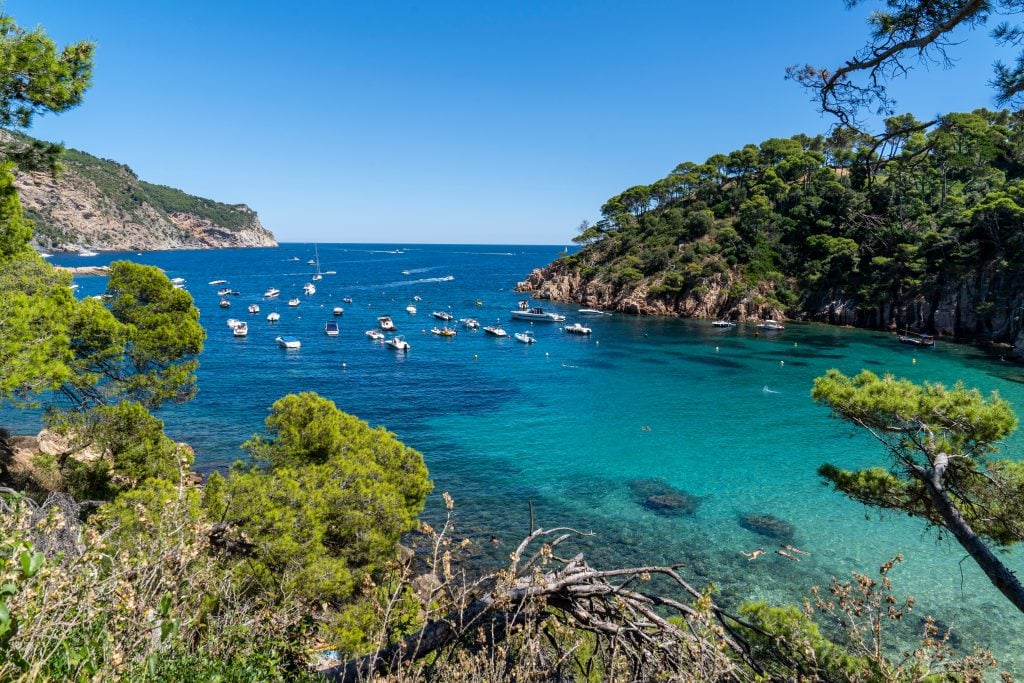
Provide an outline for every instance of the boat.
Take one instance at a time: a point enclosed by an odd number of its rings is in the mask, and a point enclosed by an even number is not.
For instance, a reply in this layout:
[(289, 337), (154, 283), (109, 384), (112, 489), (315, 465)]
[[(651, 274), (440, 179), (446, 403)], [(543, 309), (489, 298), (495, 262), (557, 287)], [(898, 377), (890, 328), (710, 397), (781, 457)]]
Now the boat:
[(415, 315), (417, 312), (417, 307), (411, 304), (406, 307), (407, 314), (408, 313), (411, 315)]
[(316, 286), (311, 283), (307, 283), (303, 286), (303, 290), (306, 295), (312, 295), (316, 293)]
[(232, 329), (242, 322), (238, 320), (233, 318), (229, 318), (227, 321), (227, 326)]
[(298, 261), (300, 260), (299, 257), (293, 255), (289, 260), (292, 261)]
[(476, 319), (472, 318), (464, 318), (459, 321), (468, 329), (477, 329), (480, 327), (479, 323)]
[(934, 348), (935, 344), (934, 336), (927, 334), (920, 334), (906, 331), (898, 336), (898, 342), (904, 344), (925, 348)]
[(403, 270), (401, 273), (401, 274), (406, 276), (410, 275), (410, 271), (408, 270)]
[(293, 298), (288, 301), (288, 306), (292, 307), (296, 307), (300, 305), (300, 299), (298, 298)]
[(47, 258), (51, 258), (53, 254), (41, 252), (39, 254), (40, 257), (45, 259)]
[(322, 274), (318, 273), (316, 273), (311, 276), (312, 281), (318, 281), (322, 280)]
[(475, 303), (476, 306), (481, 307), (484, 305), (482, 300), (476, 300)]
[(451, 313), (443, 311), (434, 311), (432, 314), (434, 318), (441, 320), (447, 321), (451, 321), (453, 319), (453, 315)]
[(586, 315), (603, 315), (608, 316), (612, 315), (612, 313), (591, 308), (583, 308), (578, 311), (579, 314)]
[(736, 327), (737, 323), (724, 319), (720, 319), (713, 321), (712, 325), (713, 327), (724, 328)]
[(415, 295), (413, 300), (418, 302), (422, 300), (422, 299), (419, 295)]
[(495, 336), (500, 337), (508, 337), (506, 331), (499, 326), (495, 325), (496, 326), (485, 326), (483, 329), (485, 333)]
[(258, 304), (250, 304), (248, 307), (248, 312), (251, 314), (255, 314), (260, 312), (260, 308)]
[(89, 250), (84, 250), (79, 253), (78, 256), (83, 257), (94, 257), (99, 255), (98, 252), (93, 251)]
[(523, 332), (518, 332), (513, 335), (516, 340), (528, 344), (537, 342), (531, 331), (525, 331)]
[(566, 333), (580, 335), (590, 335), (592, 332), (591, 328), (584, 326), (580, 323), (577, 322), (563, 327), (563, 329)]
[(337, 323), (333, 321), (327, 321), (324, 325), (324, 331), (327, 336), (338, 336), (340, 329)]
[(186, 282), (186, 278), (176, 277), (171, 279), (171, 282), (176, 285), (183, 284)]
[(353, 301), (352, 297), (348, 297), (348, 296), (343, 298), (343, 303), (346, 303), (351, 304)]
[(327, 270), (329, 271), (323, 271), (323, 274), (326, 275), (333, 275), (337, 274), (337, 271), (331, 270)]
[(344, 309), (342, 307), (338, 306), (334, 307), (332, 313), (336, 316), (340, 316), (344, 313)]
[(387, 315), (378, 317), (378, 321), (380, 329), (386, 331), (393, 331), (397, 329), (391, 317)]
[(387, 340), (385, 344), (398, 351), (408, 351), (411, 347), (402, 335), (399, 335)]
[(266, 298), (273, 298), (278, 297), (281, 291), (277, 289), (272, 287), (265, 291), (263, 296)]
[(374, 340), (382, 340), (386, 337), (383, 333), (377, 330), (371, 330), (366, 330), (365, 335)]
[(510, 310), (511, 318), (516, 319), (544, 322), (564, 322), (565, 316), (550, 312), (546, 312), (539, 307), (529, 307), (511, 311)]
[(777, 321), (772, 319), (766, 319), (764, 322), (757, 325), (757, 328), (767, 331), (781, 331), (785, 329), (785, 327)]
[(272, 312), (267, 315), (267, 322), (276, 322), (280, 320), (280, 314), (277, 312)]
[(316, 261), (313, 259), (311, 259), (307, 261), (307, 265), (316, 265)]
[(243, 337), (247, 336), (248, 332), (248, 326), (246, 322), (242, 321), (237, 324), (233, 329), (233, 336), (238, 337)]
[(290, 336), (278, 336), (275, 340), (278, 344), (280, 346), (287, 349), (299, 349), (301, 346), (301, 342), (297, 338)]
[(220, 308), (229, 308), (231, 305), (230, 301), (227, 300), (222, 298), (219, 303)]
[(446, 326), (441, 328), (435, 327), (431, 329), (431, 334), (446, 337), (451, 337), (456, 336), (457, 332), (453, 329)]
[(232, 291), (231, 288), (222, 288), (217, 291), (217, 295), (220, 296), (225, 296), (231, 294)]
[(314, 243), (315, 255), (315, 260), (313, 263), (316, 267), (316, 271), (312, 278), (313, 281), (318, 281), (322, 280), (322, 274), (320, 268), (320, 263), (318, 250), (318, 246)]
[(211, 285), (218, 285), (227, 284), (228, 282), (227, 280), (221, 279), (216, 279), (218, 280), (209, 281), (208, 284)]

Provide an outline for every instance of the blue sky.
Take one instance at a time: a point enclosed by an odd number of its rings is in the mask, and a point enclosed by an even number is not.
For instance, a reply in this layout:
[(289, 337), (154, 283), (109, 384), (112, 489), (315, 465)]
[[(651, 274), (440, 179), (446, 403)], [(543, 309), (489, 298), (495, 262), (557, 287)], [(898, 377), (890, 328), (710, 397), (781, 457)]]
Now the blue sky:
[[(382, 242), (566, 243), (583, 219), (596, 220), (602, 202), (627, 187), (659, 179), (681, 161), (696, 161), (771, 137), (824, 132), (832, 121), (821, 117), (803, 91), (783, 78), (785, 66), (800, 62), (832, 67), (863, 43), (869, 3), (848, 12), (841, 0), (703, 2), (600, 0), (516, 2), (278, 2), (211, 0), (7, 0), (2, 8), (27, 27), (42, 24), (59, 43), (88, 38), (98, 43), (94, 83), (80, 109), (38, 119), (30, 133), (130, 165), (142, 178), (222, 201), (248, 203), (282, 241)], [(923, 116), (994, 105), (986, 82), (998, 53), (984, 34), (974, 34), (952, 54), (959, 59), (955, 70), (917, 68), (910, 79), (893, 85), (901, 109)]]

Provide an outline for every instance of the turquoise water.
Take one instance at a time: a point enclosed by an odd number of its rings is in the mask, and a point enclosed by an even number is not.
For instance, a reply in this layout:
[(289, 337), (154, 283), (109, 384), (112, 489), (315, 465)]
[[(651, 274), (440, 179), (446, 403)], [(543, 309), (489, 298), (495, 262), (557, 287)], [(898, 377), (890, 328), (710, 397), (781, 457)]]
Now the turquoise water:
[[(1011, 668), (1024, 672), (1024, 621), (954, 544), (926, 532), (918, 521), (868, 510), (823, 487), (814, 470), (824, 461), (850, 468), (884, 463), (879, 446), (849, 426), (834, 420), (808, 397), (813, 379), (834, 366), (850, 374), (864, 368), (921, 380), (956, 382), (1001, 392), (1021, 412), (1024, 406), (1024, 370), (947, 343), (930, 352), (899, 346), (889, 334), (795, 324), (776, 335), (755, 337), (753, 326), (719, 331), (706, 322), (622, 316), (579, 318), (575, 306), (550, 306), (594, 328), (591, 339), (564, 335), (556, 326), (509, 321), (508, 312), (520, 297), (511, 290), (517, 280), (558, 255), (559, 247), (430, 246), (406, 247), (320, 244), (321, 268), (338, 272), (323, 278), (314, 297), (302, 296), (313, 245), (285, 245), (278, 249), (155, 253), (132, 257), (187, 279), (209, 334), (201, 364), (199, 397), (190, 404), (161, 410), (171, 436), (194, 444), (200, 471), (223, 467), (242, 455), (238, 444), (260, 429), (270, 403), (287, 392), (316, 390), (372, 424), (383, 424), (424, 455), (437, 489), (454, 495), (460, 532), (479, 542), (479, 560), (500, 560), (527, 529), (530, 500), (539, 526), (568, 526), (595, 533), (577, 543), (597, 565), (683, 562), (684, 572), (697, 583), (713, 581), (725, 603), (755, 597), (781, 603), (799, 601), (812, 587), (855, 570), (874, 574), (880, 564), (900, 552), (907, 560), (893, 575), (898, 593), (915, 594), (919, 604), (908, 626), (918, 630), (921, 616), (930, 612), (952, 628), (957, 643), (990, 645)], [(462, 330), (451, 340), (421, 333), (436, 324), (429, 312), (450, 309), (458, 317), (473, 315), (485, 325), (499, 319), (508, 332), (531, 328), (538, 342), (529, 346)], [(629, 486), (632, 480), (657, 478), (696, 497), (698, 506), (692, 515), (666, 516), (643, 506)], [(791, 544), (812, 553), (798, 563), (771, 553), (781, 543), (740, 527), (739, 516), (754, 513), (774, 516), (793, 525)], [(391, 314), (414, 348), (404, 356), (369, 341), (363, 333), (384, 313)], [(228, 310), (219, 309), (212, 279), (227, 279), (241, 293)], [(345, 306), (339, 338), (326, 338), (321, 327), (335, 305)], [(272, 340), (279, 334), (298, 335), (304, 346), (297, 353), (280, 350)], [(226, 324), (227, 317), (250, 320), (250, 337), (235, 340)], [(97, 293), (106, 283), (101, 278), (79, 278), (83, 294)], [(29, 430), (31, 418), (6, 411), (2, 422)], [(112, 257), (61, 257), (57, 262), (99, 264)], [(1024, 451), (1022, 437), (1016, 434), (1005, 445), (1011, 457)], [(751, 563), (739, 553), (760, 547), (769, 552)], [(261, 295), (271, 285), (283, 291), (272, 305)], [(435, 519), (443, 508), (435, 494), (426, 516)], [(421, 296), (416, 317), (404, 312), (414, 295)], [(264, 321), (271, 309), (283, 315), (277, 326)], [(245, 306), (259, 302), (262, 313), (250, 317)], [(1007, 559), (1020, 572), (1024, 565), (1016, 552)], [(297, 310), (286, 307), (290, 296), (303, 298)], [(493, 533), (503, 544), (496, 548), (487, 541)]]

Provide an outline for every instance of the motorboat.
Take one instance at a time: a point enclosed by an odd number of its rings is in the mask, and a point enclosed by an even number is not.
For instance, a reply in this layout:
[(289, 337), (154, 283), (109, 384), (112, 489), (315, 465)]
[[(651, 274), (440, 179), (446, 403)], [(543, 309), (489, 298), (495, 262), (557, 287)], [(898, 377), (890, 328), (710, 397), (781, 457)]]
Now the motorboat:
[(401, 334), (385, 341), (385, 344), (396, 350), (406, 352), (412, 347)]
[(338, 272), (333, 270), (329, 270), (327, 271), (323, 271), (323, 275), (336, 275), (337, 273)]
[(217, 295), (219, 296), (223, 296), (230, 295), (233, 289), (229, 288), (222, 288), (217, 291)]
[(296, 261), (296, 262), (300, 260), (299, 257), (293, 255), (289, 260), (290, 261)]
[(322, 280), (322, 274), (318, 273), (316, 273), (311, 276), (312, 281), (318, 281)]
[(464, 318), (459, 321), (468, 329), (479, 329), (480, 326), (478, 321), (473, 318)]
[(226, 299), (222, 298), (219, 303), (220, 308), (228, 308), (231, 306), (231, 302)]
[(316, 286), (311, 283), (307, 283), (303, 286), (303, 290), (306, 295), (312, 295), (316, 293)]
[(391, 317), (386, 315), (378, 317), (378, 321), (380, 329), (384, 331), (393, 331), (397, 329)]
[(281, 291), (277, 289), (272, 287), (265, 291), (263, 296), (266, 298), (273, 298), (278, 297)]
[(331, 321), (327, 321), (324, 325), (324, 331), (327, 336), (338, 336), (340, 330), (339, 326), (337, 322)]
[(180, 285), (186, 283), (186, 278), (176, 277), (171, 279), (171, 282), (176, 285)]
[(528, 344), (537, 342), (531, 331), (524, 331), (522, 332), (518, 332), (513, 335), (516, 340)]
[(434, 318), (445, 321), (450, 321), (453, 319), (453, 315), (451, 313), (444, 311), (434, 311), (432, 314)]
[(441, 328), (435, 327), (431, 329), (431, 334), (432, 334), (444, 337), (452, 337), (456, 336), (457, 332), (453, 329), (446, 326)]
[(508, 337), (507, 332), (499, 326), (495, 325), (496, 326), (485, 326), (483, 329), (485, 333), (498, 337)]
[(280, 314), (277, 312), (272, 312), (267, 315), (267, 321), (272, 323), (280, 320)]
[(296, 307), (300, 305), (300, 299), (298, 298), (293, 298), (288, 301), (288, 306), (292, 307)]
[(416, 306), (409, 304), (406, 308), (407, 313), (411, 315), (415, 315), (417, 313), (417, 309)]
[(406, 276), (410, 275), (410, 271), (408, 270), (404, 270), (400, 273), (405, 276)]
[(299, 349), (301, 346), (301, 342), (297, 338), (290, 336), (278, 336), (275, 340), (278, 344), (280, 346), (287, 349)]
[(94, 257), (99, 255), (98, 252), (93, 251), (89, 250), (84, 250), (77, 255), (83, 257)]
[(539, 307), (528, 307), (528, 308), (509, 311), (513, 319), (527, 320), (541, 322), (564, 322), (565, 316), (545, 311)]
[(339, 316), (343, 315), (344, 311), (343, 307), (338, 306), (333, 308), (332, 312), (334, 316)]
[(422, 300), (422, 299), (419, 295), (415, 295), (413, 300), (418, 302)]
[(353, 303), (353, 301), (352, 297), (349, 297), (347, 296), (343, 298), (343, 303), (347, 303), (349, 304)]
[(233, 327), (233, 336), (238, 337), (243, 337), (247, 336), (248, 332), (248, 326), (246, 322), (242, 321)]
[(723, 319), (713, 321), (712, 326), (719, 328), (726, 328), (735, 327), (738, 325), (735, 322)]
[(481, 300), (476, 300), (475, 303), (476, 306), (481, 307), (484, 305), (483, 301)]
[(227, 284), (228, 282), (227, 280), (221, 279), (215, 279), (217, 280), (209, 281), (208, 284), (211, 285), (218, 285)]
[(53, 255), (49, 253), (39, 252), (39, 256), (44, 259), (53, 257), (51, 256)]
[(371, 329), (366, 331), (365, 334), (367, 336), (371, 339), (376, 341), (377, 340), (382, 340), (386, 337), (381, 331)]
[(563, 329), (566, 333), (580, 335), (589, 335), (592, 333), (592, 329), (577, 322), (563, 327)]
[(307, 261), (307, 265), (312, 265), (310, 266), (316, 265), (316, 260), (312, 259), (311, 259)]
[(935, 341), (933, 335), (914, 333), (908, 331), (898, 336), (898, 342), (904, 344), (925, 348), (935, 348)]
[(255, 314), (260, 312), (260, 308), (258, 304), (250, 304), (248, 307), (248, 312), (251, 314)]
[(757, 325), (757, 328), (767, 331), (781, 331), (785, 329), (785, 327), (777, 321), (772, 319), (766, 319), (764, 322)]
[(230, 317), (227, 321), (227, 326), (232, 329), (242, 322), (241, 321), (237, 319), (231, 318)]
[(589, 308), (583, 308), (578, 311), (579, 314), (586, 315), (600, 315), (609, 316), (613, 313), (597, 309)]

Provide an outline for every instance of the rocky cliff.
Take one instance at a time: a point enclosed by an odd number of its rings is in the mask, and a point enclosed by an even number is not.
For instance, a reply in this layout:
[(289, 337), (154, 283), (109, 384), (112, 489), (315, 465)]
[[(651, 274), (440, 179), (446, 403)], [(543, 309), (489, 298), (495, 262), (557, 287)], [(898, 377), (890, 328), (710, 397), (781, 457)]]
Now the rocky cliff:
[[(186, 194), (178, 189), (143, 182), (128, 166), (69, 149), (62, 160), (63, 169), (56, 178), (47, 173), (20, 173), (15, 180), (26, 215), (35, 222), (35, 246), (46, 251), (77, 251), (85, 249), (136, 251), (174, 249), (277, 246), (273, 234), (262, 226), (255, 211), (243, 204), (230, 205)], [(10, 141), (14, 136), (0, 130), (0, 140)]]

